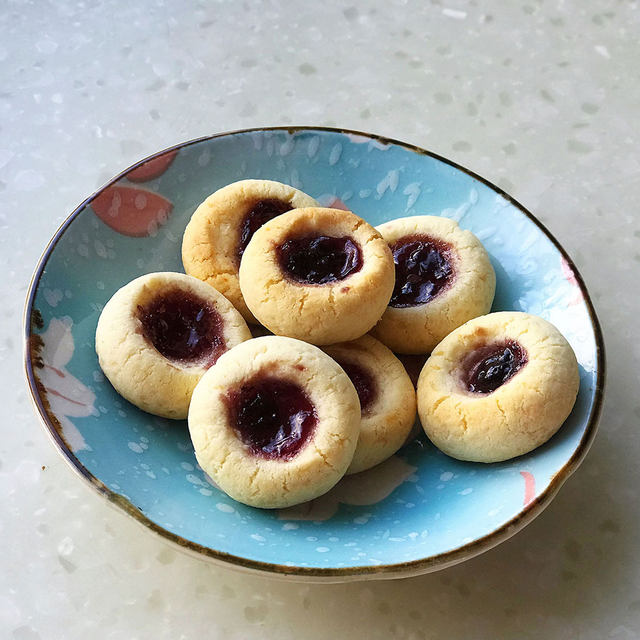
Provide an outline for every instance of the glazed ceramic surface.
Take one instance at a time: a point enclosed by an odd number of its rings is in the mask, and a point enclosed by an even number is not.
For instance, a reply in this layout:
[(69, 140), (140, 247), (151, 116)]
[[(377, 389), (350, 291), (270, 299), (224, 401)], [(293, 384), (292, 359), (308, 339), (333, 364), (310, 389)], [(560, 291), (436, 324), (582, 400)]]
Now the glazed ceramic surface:
[[(27, 304), (27, 373), (37, 408), (60, 451), (94, 487), (121, 508), (158, 533), (188, 549), (240, 567), (316, 579), (346, 579), (419, 574), (472, 556), (507, 538), (540, 512), (585, 454), (594, 435), (600, 404), (603, 374), (601, 334), (583, 283), (563, 251), (534, 218), (498, 189), (452, 163), (410, 146), (368, 135), (335, 130), (294, 128), (237, 132), (194, 141), (162, 153), (128, 170), (82, 204), (57, 233), (37, 268)], [(300, 188), (327, 206), (348, 208), (375, 225), (397, 217), (422, 214), (447, 216), (475, 233), (487, 248), (498, 276), (494, 310), (517, 310), (537, 314), (555, 324), (571, 343), (580, 364), (581, 387), (576, 405), (567, 422), (547, 444), (528, 455), (504, 463), (487, 465), (460, 462), (439, 453), (422, 435), (376, 469), (342, 480), (330, 493), (307, 504), (285, 510), (261, 511), (234, 502), (212, 484), (196, 463), (185, 422), (167, 421), (141, 412), (118, 396), (101, 372), (94, 349), (94, 333), (101, 308), (116, 290), (140, 274), (162, 270), (182, 271), (180, 252), (183, 231), (198, 203), (221, 186), (245, 178), (274, 179)]]

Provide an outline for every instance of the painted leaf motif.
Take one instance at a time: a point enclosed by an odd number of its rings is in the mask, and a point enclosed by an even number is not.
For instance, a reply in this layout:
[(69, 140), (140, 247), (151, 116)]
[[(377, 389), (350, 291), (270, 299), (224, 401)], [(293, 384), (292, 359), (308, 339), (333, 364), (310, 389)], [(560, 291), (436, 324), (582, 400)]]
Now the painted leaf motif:
[(59, 422), (66, 442), (73, 452), (91, 449), (71, 418), (99, 415), (95, 405), (95, 393), (65, 369), (73, 355), (75, 349), (71, 319), (67, 317), (52, 319), (46, 331), (40, 335), (44, 343), (41, 354), (43, 364), (39, 371), (39, 380), (43, 387), (51, 410)]
[(177, 151), (173, 150), (159, 156), (150, 160), (130, 171), (126, 174), (126, 178), (131, 182), (138, 183), (150, 181), (162, 175), (169, 167), (177, 155)]
[(330, 208), (337, 209), (348, 211), (352, 210), (339, 198), (334, 196), (334, 199), (326, 205)]
[(524, 494), (523, 505), (526, 506), (534, 500), (536, 496), (535, 479), (531, 473), (527, 471), (521, 471), (520, 474), (524, 480)]
[(96, 197), (91, 204), (96, 215), (106, 224), (117, 232), (127, 236), (136, 237), (143, 237), (154, 234), (161, 225), (166, 221), (173, 207), (172, 203), (161, 195), (139, 188), (111, 185)]
[(579, 304), (583, 302), (583, 296), (576, 276), (573, 270), (565, 258), (561, 258), (561, 267), (563, 275), (569, 283), (575, 290), (574, 295), (567, 305), (571, 306)]

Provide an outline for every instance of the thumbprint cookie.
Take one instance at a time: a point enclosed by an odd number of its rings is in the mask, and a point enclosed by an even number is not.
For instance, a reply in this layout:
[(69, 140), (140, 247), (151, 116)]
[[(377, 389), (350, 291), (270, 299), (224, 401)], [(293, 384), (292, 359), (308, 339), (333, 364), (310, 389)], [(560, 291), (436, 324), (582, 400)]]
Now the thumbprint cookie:
[(256, 232), (246, 248), (240, 267), (240, 285), (247, 305), (258, 321), (275, 334), (296, 338), (319, 346), (356, 339), (371, 329), (381, 316), (390, 299), (394, 284), (394, 267), (391, 251), (380, 234), (363, 219), (348, 211), (316, 207), (296, 209), (270, 220)]
[(243, 253), (255, 231), (272, 218), (295, 208), (316, 206), (317, 202), (305, 193), (285, 184), (268, 180), (243, 180), (223, 187), (212, 194), (197, 208), (187, 226), (183, 237), (182, 258), (186, 273), (210, 284), (228, 298), (248, 322), (256, 322), (243, 300), (238, 281), (238, 270)]
[(181, 273), (161, 272), (147, 274), (132, 281), (117, 291), (106, 304), (100, 316), (96, 330), (95, 345), (100, 365), (104, 373), (118, 393), (140, 409), (159, 416), (176, 419), (186, 419), (192, 391), (201, 377), (226, 350), (252, 337), (242, 317), (225, 297), (213, 288), (197, 279)]
[(446, 454), (458, 459), (479, 462), (497, 462), (525, 454), (546, 442), (560, 427), (569, 415), (575, 402), (579, 386), (579, 372), (575, 355), (570, 345), (556, 327), (539, 317), (519, 312), (498, 312), (471, 320), (450, 334), (436, 347), (420, 374), (417, 393), (420, 420), (429, 439)]
[(405, 442), (414, 424), (416, 416), (416, 403), (415, 390), (410, 378), (402, 364), (386, 346), (370, 336), (366, 335), (354, 341), (329, 346), (324, 349), (345, 371), (356, 388), (361, 405), (361, 422), (358, 442), (355, 453), (347, 474), (357, 473), (370, 468), (382, 462), (398, 451)]
[(372, 334), (395, 352), (406, 354), (428, 353), (448, 334), (466, 321), (490, 311), (495, 291), (495, 274), (487, 253), (480, 241), (469, 231), (463, 230), (451, 219), (433, 216), (416, 216), (393, 220), (376, 227), (391, 247), (395, 266), (395, 286), (388, 306)]
[(356, 389), (341, 367), (317, 347), (294, 339), (277, 336), (265, 336), (244, 342), (221, 356), (217, 364), (204, 375), (194, 391), (188, 418), (189, 430), (199, 464), (229, 496), (247, 505), (264, 508), (284, 508), (318, 497), (335, 485), (344, 474), (352, 460), (358, 437), (360, 422), (360, 406)]

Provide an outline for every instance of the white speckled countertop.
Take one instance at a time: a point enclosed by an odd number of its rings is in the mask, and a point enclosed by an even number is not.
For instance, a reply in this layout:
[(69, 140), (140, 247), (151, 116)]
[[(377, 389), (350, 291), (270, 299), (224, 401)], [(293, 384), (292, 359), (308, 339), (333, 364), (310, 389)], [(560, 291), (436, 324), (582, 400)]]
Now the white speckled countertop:
[[(415, 639), (510, 638), (624, 639), (640, 637), (639, 375), (640, 343), (631, 335), (639, 314), (640, 238), (640, 79), (640, 3), (627, 1), (381, 1), (305, 3), (281, 0), (233, 2), (142, 1), (129, 3), (5, 1), (0, 12), (0, 295), (0, 379), (3, 435), (0, 450), (0, 526), (4, 549), (0, 579), (0, 637), (21, 640), (60, 638), (307, 638), (346, 637)], [(610, 370), (599, 435), (586, 460), (545, 512), (516, 537), (473, 560), (441, 572), (407, 580), (317, 586), (278, 582), (217, 568), (173, 550), (87, 490), (52, 447), (32, 410), (22, 370), (22, 309), (30, 277), (49, 238), (77, 204), (114, 174), (142, 157), (180, 141), (225, 130), (275, 124), (329, 125), (370, 131), (419, 145), (452, 159), (507, 190), (546, 224), (573, 257), (591, 292), (605, 335)]]

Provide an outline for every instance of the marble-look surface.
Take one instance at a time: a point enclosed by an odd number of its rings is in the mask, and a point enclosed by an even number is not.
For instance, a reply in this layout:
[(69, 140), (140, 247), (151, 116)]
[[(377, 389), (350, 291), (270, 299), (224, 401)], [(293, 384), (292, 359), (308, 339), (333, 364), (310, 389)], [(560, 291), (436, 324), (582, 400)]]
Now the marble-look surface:
[[(292, 2), (133, 2), (135, 3), (5, 1), (0, 12), (0, 148), (0, 377), (3, 434), (0, 451), (0, 531), (4, 545), (0, 578), (0, 636), (22, 640), (57, 638), (316, 638), (357, 636), (371, 638), (640, 638), (640, 502), (639, 375), (640, 344), (632, 335), (640, 308), (637, 283), (640, 272), (640, 171), (639, 2), (522, 1), (516, 2), (400, 1), (296, 3)], [(603, 324), (609, 365), (608, 384), (599, 435), (585, 462), (543, 514), (513, 539), (473, 560), (438, 573), (401, 581), (305, 586), (244, 575), (177, 553), (89, 491), (58, 456), (34, 415), (22, 375), (21, 313), (31, 273), (51, 234), (77, 204), (110, 177), (141, 157), (185, 139), (236, 128), (278, 124), (328, 125), (367, 130), (422, 146), (455, 160), (506, 189), (546, 224), (570, 252), (586, 281)]]

